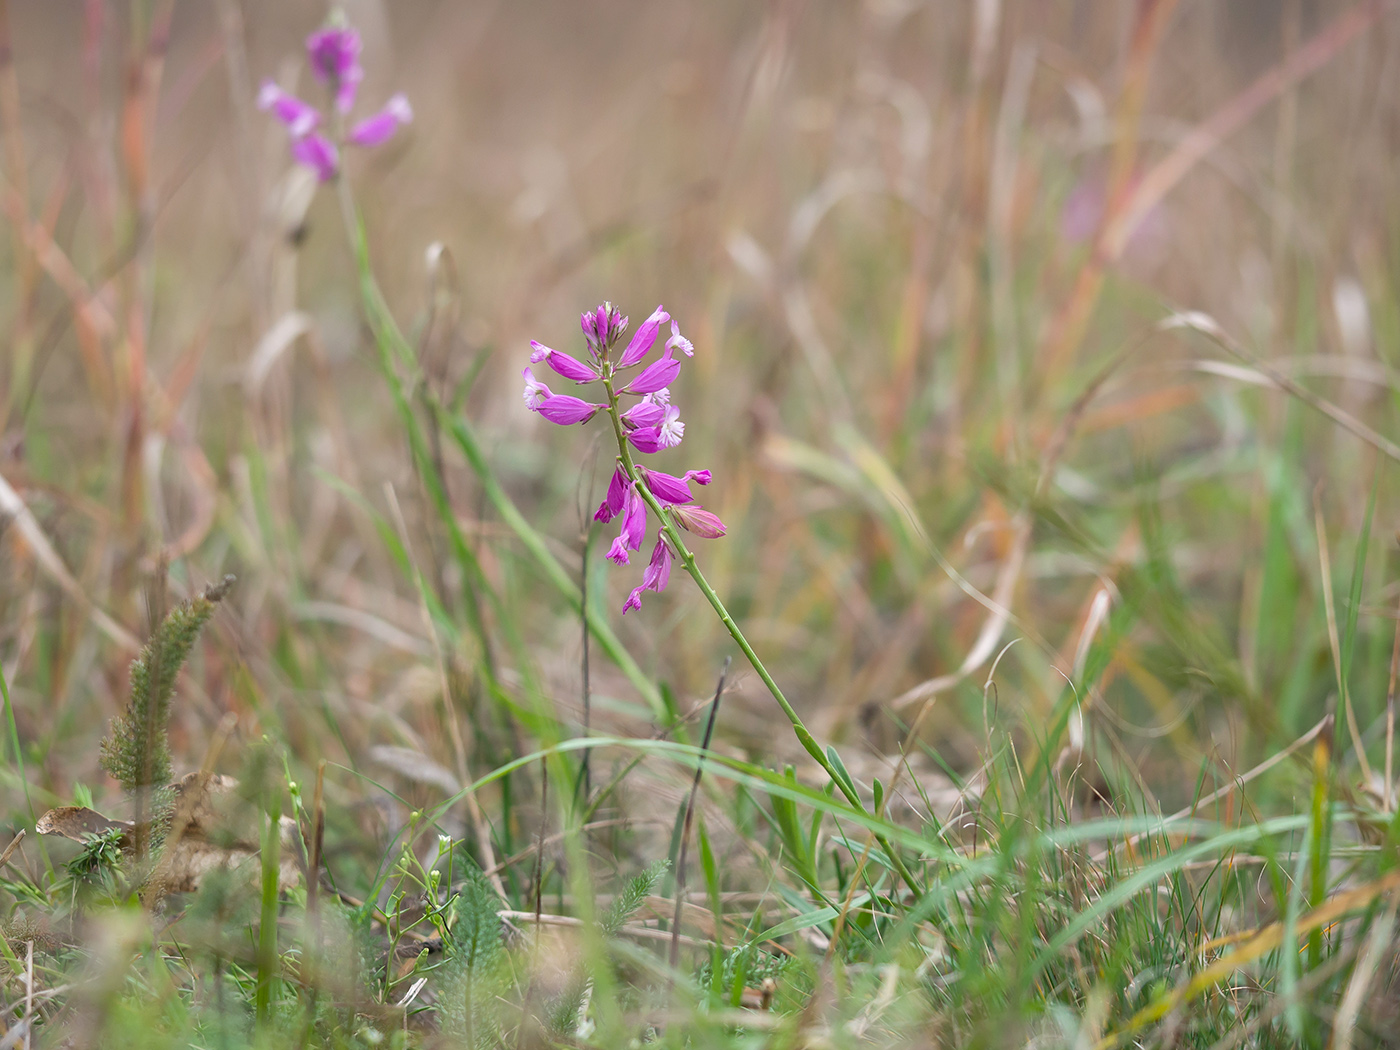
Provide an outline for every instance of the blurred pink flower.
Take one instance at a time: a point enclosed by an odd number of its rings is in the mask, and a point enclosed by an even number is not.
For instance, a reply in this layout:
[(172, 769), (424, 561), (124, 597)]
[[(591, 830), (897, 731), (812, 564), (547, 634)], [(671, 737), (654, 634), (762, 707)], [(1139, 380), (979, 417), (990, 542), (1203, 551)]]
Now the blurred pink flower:
[[(1106, 179), (1101, 172), (1092, 172), (1080, 178), (1071, 190), (1061, 207), (1059, 229), (1061, 238), (1071, 244), (1083, 243), (1095, 237), (1103, 220), (1107, 191)], [(1168, 220), (1160, 204), (1148, 210), (1130, 234), (1123, 253), (1150, 262), (1160, 257), (1169, 239)]]
[[(414, 112), (403, 94), (394, 94), (379, 112), (355, 123), (343, 140), (319, 132), (324, 117), (314, 106), (282, 90), (274, 81), (268, 80), (261, 85), (257, 100), (259, 108), (270, 112), (288, 128), (293, 159), (315, 171), (320, 182), (330, 181), (338, 174), (340, 161), (339, 148), (345, 143), (362, 147), (375, 147), (389, 140), (402, 125), (412, 121)], [(316, 79), (330, 87), (337, 111), (346, 115), (353, 107), (358, 86), (364, 76), (359, 56), (362, 47), (359, 35), (352, 27), (333, 23), (311, 34), (306, 42), (309, 63)]]
[(413, 118), (413, 111), (406, 97), (400, 93), (391, 97), (381, 111), (357, 123), (350, 131), (348, 141), (361, 147), (376, 147), (391, 138), (400, 126), (411, 122)]

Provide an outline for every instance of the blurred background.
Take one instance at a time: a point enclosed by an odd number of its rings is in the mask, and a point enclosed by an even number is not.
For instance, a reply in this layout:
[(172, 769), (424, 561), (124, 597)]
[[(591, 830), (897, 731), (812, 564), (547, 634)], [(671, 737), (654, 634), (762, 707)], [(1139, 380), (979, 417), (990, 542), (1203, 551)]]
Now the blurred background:
[[(584, 535), (611, 468), (604, 425), (558, 429), (523, 409), (519, 382), (532, 338), (580, 355), (579, 311), (609, 298), (638, 322), (662, 302), (697, 346), (673, 392), (688, 429), (659, 467), (714, 471), (704, 502), (729, 524), (726, 538), (695, 543), (700, 564), (818, 737), (879, 768), (917, 716), (930, 793), (974, 779), (994, 726), (1036, 750), (1069, 679), (1084, 689), (1064, 747), (1089, 765), (1106, 798), (1125, 783), (1172, 807), (1307, 731), (1337, 700), (1338, 622), (1346, 639), (1357, 733), (1379, 768), (1393, 622), (1394, 463), (1273, 377), (1302, 385), (1351, 422), (1393, 435), (1397, 392), (1400, 62), (1394, 5), (1315, 0), (592, 3), (355, 1), (342, 9), (366, 39), (360, 113), (403, 91), (416, 120), (382, 149), (346, 156), (377, 276), (422, 365), (409, 384), (437, 393), (473, 427), (493, 474), (575, 581), (585, 570)], [(298, 769), (325, 757), (427, 794), (459, 776), (447, 723), (462, 717), (467, 764), (479, 773), (544, 739), (541, 710), (572, 736), (582, 722), (580, 622), (484, 494), (482, 475), (440, 437), (434, 451), (485, 584), (464, 577), (416, 473), (359, 308), (352, 255), (334, 193), (291, 163), (283, 128), (254, 106), (264, 78), (322, 103), (301, 48), (328, 8), (315, 2), (14, 1), (0, 5), (5, 234), (1, 240), (0, 653), (37, 806), (68, 800), (79, 782), (110, 798), (95, 746), (118, 707), (162, 552), (176, 597), (232, 572), (240, 578), (186, 672), (172, 726), (177, 772), (198, 767), (220, 720), (233, 716), (236, 742), (273, 735)], [(619, 607), (641, 569), (611, 567), (600, 529), (586, 559), (591, 605), (684, 713), (709, 693), (731, 641), (684, 576), (623, 620)], [(801, 755), (760, 682), (737, 666), (718, 729), (722, 747), (768, 764)], [(591, 666), (593, 728), (647, 735), (658, 712), (595, 646)], [(1208, 313), (1243, 358), (1191, 328), (1157, 329), (1177, 309)], [(425, 614), (417, 572), (445, 610)]]

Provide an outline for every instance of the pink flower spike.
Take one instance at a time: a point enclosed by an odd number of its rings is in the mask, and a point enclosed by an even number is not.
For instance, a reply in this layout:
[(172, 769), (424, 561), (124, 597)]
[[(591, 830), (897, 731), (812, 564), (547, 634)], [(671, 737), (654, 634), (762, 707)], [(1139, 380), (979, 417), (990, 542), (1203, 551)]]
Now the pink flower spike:
[(569, 425), (586, 422), (606, 406), (602, 404), (589, 403), (579, 398), (568, 395), (554, 395), (544, 399), (539, 405), (537, 411), (548, 420), (559, 425)]
[(726, 526), (716, 515), (697, 505), (687, 505), (685, 506), (672, 506), (670, 510), (677, 523), (690, 532), (707, 539), (719, 538), (726, 533)]
[(632, 380), (625, 389), (625, 392), (636, 394), (652, 393), (668, 386), (678, 375), (680, 368), (680, 362), (670, 357), (663, 357), (647, 367)]
[(668, 405), (665, 409), (664, 419), (658, 428), (658, 444), (663, 448), (675, 447), (682, 442), (685, 424), (679, 420), (679, 409), (673, 405)]
[(664, 421), (665, 411), (661, 406), (643, 401), (639, 403), (621, 415), (622, 422), (631, 428), (656, 428)]
[(639, 467), (647, 487), (658, 500), (665, 504), (680, 504), (687, 503), (694, 499), (686, 480), (663, 472)]
[(623, 509), (627, 488), (628, 478), (620, 466), (615, 469), (609, 484), (605, 499), (594, 516), (595, 521), (603, 523), (609, 522)]
[(654, 454), (665, 446), (660, 443), (660, 427), (647, 427), (632, 430), (627, 433), (627, 439), (638, 451), (648, 454)]
[(261, 86), (257, 101), (258, 108), (265, 111), (271, 111), (274, 116), (286, 125), (291, 135), (295, 138), (303, 137), (315, 129), (320, 123), (321, 115), (314, 107), (300, 99), (283, 91), (273, 80), (266, 80)]
[(339, 160), (337, 148), (329, 139), (318, 133), (314, 132), (303, 137), (293, 140), (291, 150), (294, 160), (314, 170), (320, 182), (327, 182), (335, 178), (338, 173)]
[(586, 364), (571, 356), (555, 350), (536, 341), (531, 341), (532, 353), (530, 359), (533, 364), (545, 360), (554, 372), (578, 383), (587, 383), (600, 379), (600, 375)]
[(543, 401), (553, 396), (548, 386), (534, 378), (532, 369), (527, 367), (521, 372), (525, 381), (524, 398), (527, 407), (532, 411), (538, 411), (540, 406)]
[(707, 485), (711, 482), (712, 478), (711, 472), (706, 468), (701, 470), (692, 470), (688, 471), (683, 475), (683, 479), (687, 481), (693, 480), (698, 484), (703, 486)]
[[(656, 309), (638, 329), (624, 351), (618, 363), (618, 367), (625, 368), (639, 363), (651, 349), (654, 344), (660, 325), (671, 318), (663, 306), (659, 305)], [(672, 321), (673, 329), (676, 322)]]
[(692, 342), (682, 336), (677, 322), (672, 318), (671, 323), (671, 336), (666, 343), (667, 356), (670, 356), (670, 352), (679, 349), (688, 357), (693, 357), (694, 349)]
[(366, 147), (376, 147), (392, 137), (400, 125), (410, 123), (413, 118), (412, 108), (404, 94), (396, 94), (389, 100), (381, 111), (357, 123), (349, 133), (348, 141), (356, 145)]

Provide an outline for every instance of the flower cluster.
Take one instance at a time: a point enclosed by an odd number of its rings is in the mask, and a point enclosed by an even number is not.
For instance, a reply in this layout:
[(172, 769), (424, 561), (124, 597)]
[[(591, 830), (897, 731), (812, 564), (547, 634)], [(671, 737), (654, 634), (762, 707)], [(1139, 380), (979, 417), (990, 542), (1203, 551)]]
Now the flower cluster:
[[(532, 364), (546, 363), (557, 375), (581, 385), (603, 381), (607, 402), (590, 402), (575, 396), (555, 393), (528, 368), (523, 369), (525, 405), (559, 426), (584, 423), (603, 410), (612, 416), (620, 444), (617, 465), (594, 521), (606, 523), (621, 517), (620, 532), (606, 556), (621, 566), (629, 563), (629, 552), (640, 550), (648, 528), (647, 503), (637, 486), (642, 485), (680, 527), (705, 538), (717, 538), (725, 534), (725, 525), (717, 516), (695, 503), (690, 484), (709, 485), (710, 470), (689, 470), (679, 477), (632, 463), (631, 450), (649, 455), (680, 444), (685, 431), (676, 406), (672, 404), (669, 388), (682, 367), (676, 351), (693, 357), (694, 345), (681, 334), (678, 323), (660, 306), (646, 319), (615, 358), (614, 353), (630, 324), (615, 306), (607, 302), (581, 315), (581, 326), (589, 353), (587, 362), (532, 340)], [(641, 584), (630, 593), (622, 613), (640, 607), (642, 590), (662, 591), (668, 583), (674, 554), (663, 523)], [(641, 365), (655, 344), (663, 325), (669, 322), (671, 333), (660, 356), (623, 383), (622, 372)], [(625, 410), (620, 402), (623, 394), (639, 398)]]
[[(296, 161), (313, 169), (322, 183), (331, 179), (340, 171), (339, 147), (334, 135), (322, 132), (323, 114), (314, 106), (286, 92), (270, 79), (262, 84), (258, 98), (258, 108), (270, 112), (287, 127), (291, 140), (291, 152)], [(315, 78), (327, 86), (333, 97), (336, 112), (342, 118), (352, 110), (363, 73), (359, 58), (362, 45), (358, 32), (345, 25), (330, 25), (311, 34), (306, 41), (308, 57)], [(396, 94), (376, 113), (355, 123), (341, 141), (361, 147), (377, 147), (394, 135), (400, 125), (412, 121), (412, 109), (404, 95)]]

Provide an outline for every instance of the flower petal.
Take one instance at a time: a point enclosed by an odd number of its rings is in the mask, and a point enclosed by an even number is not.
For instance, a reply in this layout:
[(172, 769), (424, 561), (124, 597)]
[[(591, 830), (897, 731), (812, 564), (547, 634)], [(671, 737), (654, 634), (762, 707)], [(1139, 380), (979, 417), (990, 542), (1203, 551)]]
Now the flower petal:
[(687, 503), (694, 499), (686, 480), (663, 472), (639, 467), (647, 487), (660, 502), (667, 504), (678, 504)]
[(642, 584), (632, 590), (623, 607), (623, 616), (631, 609), (639, 609), (641, 604), (641, 594), (645, 589), (660, 592), (665, 589), (669, 581), (672, 561), (672, 554), (664, 539), (664, 534), (658, 534), (658, 539), (648, 566), (644, 571)]
[(619, 538), (627, 550), (639, 550), (645, 535), (647, 522), (647, 510), (646, 503), (633, 485), (629, 485), (624, 502), (623, 517)]
[(669, 357), (663, 357), (654, 362), (637, 375), (625, 389), (627, 393), (641, 394), (652, 393), (670, 385), (679, 373), (680, 361)]
[(261, 86), (257, 101), (258, 108), (270, 112), (286, 126), (293, 137), (299, 138), (308, 134), (318, 126), (322, 115), (310, 104), (284, 91), (273, 80), (265, 80)]
[(615, 469), (609, 484), (605, 499), (594, 516), (595, 521), (606, 523), (610, 521), (623, 509), (627, 488), (628, 478), (620, 466)]
[(660, 406), (646, 402), (641, 402), (622, 414), (621, 418), (628, 426), (636, 428), (652, 428), (657, 427), (664, 422), (665, 412)]
[(663, 448), (675, 447), (681, 443), (683, 436), (685, 424), (679, 420), (679, 409), (673, 405), (668, 405), (665, 410), (665, 418), (658, 428), (658, 444)]
[(664, 538), (664, 533), (658, 533), (658, 538), (648, 566), (643, 575), (643, 586), (658, 593), (665, 589), (669, 581), (672, 562), (672, 553)]
[(535, 378), (532, 369), (526, 368), (522, 370), (522, 375), (525, 380), (524, 399), (527, 406), (531, 411), (538, 411), (540, 404), (546, 399), (553, 396), (552, 392), (546, 385)]
[(692, 342), (681, 335), (678, 323), (672, 318), (671, 323), (671, 336), (667, 341), (665, 345), (669, 357), (672, 350), (679, 349), (688, 357), (693, 357), (694, 349)]
[(569, 425), (586, 422), (606, 406), (602, 404), (590, 403), (570, 395), (554, 395), (544, 399), (538, 406), (537, 411), (548, 420), (559, 425)]
[(573, 357), (532, 340), (531, 342), (532, 352), (530, 359), (533, 364), (542, 360), (549, 364), (552, 370), (563, 377), (579, 383), (587, 383), (600, 379), (600, 374), (584, 363)]
[(392, 137), (400, 125), (410, 123), (413, 118), (412, 108), (404, 95), (396, 94), (389, 100), (381, 111), (357, 123), (349, 133), (348, 141), (358, 146), (373, 147), (378, 146)]
[(326, 182), (334, 178), (338, 172), (339, 160), (337, 148), (329, 139), (318, 133), (313, 133), (293, 140), (291, 150), (293, 156), (296, 161), (316, 171), (319, 181)]
[(698, 505), (688, 505), (686, 506), (672, 506), (670, 510), (677, 523), (688, 531), (704, 538), (719, 538), (725, 534), (726, 526), (717, 516)]
[(659, 304), (656, 309), (639, 327), (627, 346), (618, 362), (620, 368), (630, 367), (640, 362), (652, 348), (661, 324), (672, 318)]
[(658, 427), (648, 427), (631, 430), (627, 434), (627, 439), (638, 451), (648, 454), (653, 454), (663, 448), (659, 437), (660, 431)]

